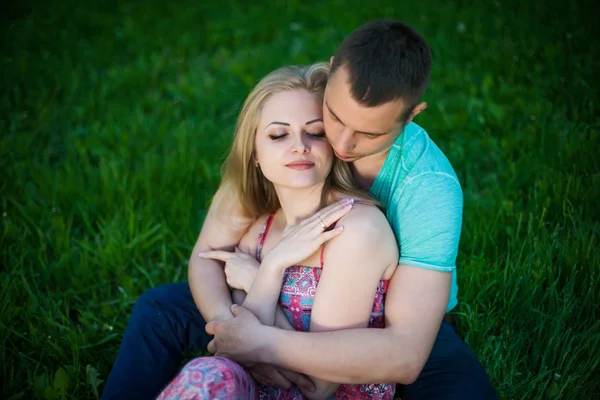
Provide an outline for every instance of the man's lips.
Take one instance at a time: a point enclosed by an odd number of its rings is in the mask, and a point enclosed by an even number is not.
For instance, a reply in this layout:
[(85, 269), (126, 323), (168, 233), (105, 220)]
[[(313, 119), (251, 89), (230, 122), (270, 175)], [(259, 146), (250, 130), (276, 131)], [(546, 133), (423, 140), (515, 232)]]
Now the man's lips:
[(345, 160), (349, 160), (353, 158), (351, 156), (343, 155), (339, 153), (334, 150), (335, 155), (340, 159)]
[(296, 161), (285, 165), (289, 168), (296, 170), (305, 170), (313, 168), (315, 164), (313, 162), (307, 161)]

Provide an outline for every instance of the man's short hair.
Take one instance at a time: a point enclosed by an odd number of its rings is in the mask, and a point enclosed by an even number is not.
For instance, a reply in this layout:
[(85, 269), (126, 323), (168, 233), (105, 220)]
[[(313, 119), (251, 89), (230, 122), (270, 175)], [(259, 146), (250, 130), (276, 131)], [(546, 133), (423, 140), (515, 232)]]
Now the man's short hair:
[(361, 104), (368, 107), (374, 107), (398, 99), (406, 101), (409, 108), (408, 114), (419, 101), (428, 85), (431, 69), (431, 51), (423, 37), (414, 29), (399, 21), (388, 19), (381, 19), (372, 21), (356, 29), (344, 40), (338, 49), (332, 65), (331, 72), (335, 73), (338, 68), (345, 67), (348, 73), (353, 98)]

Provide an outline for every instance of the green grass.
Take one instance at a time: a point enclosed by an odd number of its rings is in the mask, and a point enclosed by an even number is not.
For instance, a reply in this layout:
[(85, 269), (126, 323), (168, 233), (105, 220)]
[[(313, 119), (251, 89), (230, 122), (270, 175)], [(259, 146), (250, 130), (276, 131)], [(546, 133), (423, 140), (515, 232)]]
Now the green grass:
[(186, 264), (212, 193), (219, 183), (219, 165), (226, 152), (239, 106), (257, 79), (278, 66), (327, 60), (345, 35), (367, 19), (386, 16), (403, 19), (424, 33), (433, 50), (435, 65), (426, 100), (430, 106), (417, 120), (447, 154), (464, 185), (465, 215), (459, 258), (460, 305), (456, 314), (460, 332), (484, 364), (502, 399), (589, 399), (600, 394), (600, 207), (600, 163), (599, 42), (593, 2), (563, 2), (544, 6), (518, 1), (469, 2), (329, 1), (291, 1), (285, 6), (249, 6), (229, 0), (207, 5), (200, 1), (164, 2), (104, 2), (17, 2), (2, 9), (3, 69), (0, 103), (2, 120), (0, 146), (1, 231), (0, 300), (0, 398), (7, 399), (95, 398), (108, 374), (135, 299), (149, 287), (186, 279)]

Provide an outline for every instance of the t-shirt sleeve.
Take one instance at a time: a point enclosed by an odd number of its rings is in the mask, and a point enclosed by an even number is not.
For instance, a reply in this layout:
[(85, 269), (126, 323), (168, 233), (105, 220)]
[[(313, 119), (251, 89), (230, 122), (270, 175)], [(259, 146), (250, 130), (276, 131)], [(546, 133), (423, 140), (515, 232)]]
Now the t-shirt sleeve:
[(459, 183), (455, 177), (449, 174), (433, 173), (423, 173), (409, 180), (398, 194), (399, 198), (395, 202), (397, 207), (395, 220), (399, 224), (396, 235), (399, 243), (400, 253), (399, 263), (418, 267), (447, 272), (452, 272), (456, 267), (456, 260), (462, 226), (463, 204), (463, 194)]

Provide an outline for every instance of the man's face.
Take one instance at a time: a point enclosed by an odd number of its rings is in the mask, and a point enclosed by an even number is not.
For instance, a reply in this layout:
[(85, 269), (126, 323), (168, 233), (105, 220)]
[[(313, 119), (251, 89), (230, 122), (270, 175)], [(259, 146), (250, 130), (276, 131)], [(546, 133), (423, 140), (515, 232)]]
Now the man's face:
[(345, 67), (341, 67), (330, 77), (325, 91), (323, 109), (323, 119), (327, 137), (332, 146), (337, 157), (345, 161), (349, 162), (380, 153), (385, 155), (404, 128), (405, 121), (398, 121), (405, 111), (405, 106), (402, 100), (396, 100), (374, 107), (365, 107), (352, 98), (350, 85), (347, 81), (348, 75)]

